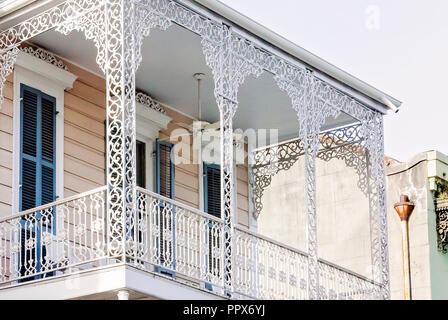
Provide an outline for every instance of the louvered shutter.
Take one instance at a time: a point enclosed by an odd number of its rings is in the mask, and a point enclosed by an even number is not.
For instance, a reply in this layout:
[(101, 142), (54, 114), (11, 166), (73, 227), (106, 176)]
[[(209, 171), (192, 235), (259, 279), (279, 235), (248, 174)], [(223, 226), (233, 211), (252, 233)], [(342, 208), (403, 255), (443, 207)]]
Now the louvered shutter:
[(164, 143), (157, 142), (157, 162), (158, 160), (157, 169), (158, 178), (157, 189), (158, 193), (163, 196), (174, 199), (174, 166), (171, 160), (172, 145)]
[(39, 92), (34, 90), (28, 89), (22, 86), (21, 91), (22, 104), (21, 111), (21, 171), (20, 180), (21, 188), (20, 211), (22, 211), (36, 207), (37, 201), (36, 193), (37, 165), (37, 136), (38, 108)]
[(41, 190), (42, 192), (41, 205), (55, 201), (55, 122), (55, 100), (43, 95), (41, 101), (42, 108), (41, 109), (41, 122), (42, 120), (41, 133)]
[(21, 164), (20, 185), (21, 183), (20, 210), (23, 211), (41, 205), (55, 201), (55, 99), (45, 94), (40, 91), (21, 84), (21, 96), (22, 100), (21, 109)]

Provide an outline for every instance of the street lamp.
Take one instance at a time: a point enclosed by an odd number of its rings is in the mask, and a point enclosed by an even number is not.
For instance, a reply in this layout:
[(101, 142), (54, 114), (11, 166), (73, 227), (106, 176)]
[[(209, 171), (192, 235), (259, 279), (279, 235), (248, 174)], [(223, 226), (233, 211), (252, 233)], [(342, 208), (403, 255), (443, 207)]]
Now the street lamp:
[(410, 265), (409, 252), (409, 247), (408, 224), (408, 220), (414, 209), (415, 205), (414, 203), (409, 201), (409, 197), (406, 195), (400, 195), (400, 202), (394, 204), (394, 208), (401, 220), (402, 246), (403, 266), (404, 288), (404, 300), (412, 300), (411, 293)]

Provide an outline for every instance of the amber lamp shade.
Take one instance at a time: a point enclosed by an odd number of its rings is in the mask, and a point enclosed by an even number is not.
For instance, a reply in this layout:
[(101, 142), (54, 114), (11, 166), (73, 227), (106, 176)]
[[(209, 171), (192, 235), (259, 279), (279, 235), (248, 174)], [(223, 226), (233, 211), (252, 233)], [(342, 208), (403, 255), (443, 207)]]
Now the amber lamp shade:
[(414, 203), (409, 201), (409, 199), (407, 195), (401, 195), (400, 198), (400, 202), (394, 204), (394, 208), (401, 220), (408, 220), (414, 209), (415, 205)]

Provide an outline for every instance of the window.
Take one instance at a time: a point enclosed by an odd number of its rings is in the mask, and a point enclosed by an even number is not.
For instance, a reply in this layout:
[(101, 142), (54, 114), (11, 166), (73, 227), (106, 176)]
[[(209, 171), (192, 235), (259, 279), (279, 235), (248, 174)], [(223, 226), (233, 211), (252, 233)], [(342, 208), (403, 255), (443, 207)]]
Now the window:
[[(12, 190), (13, 194), (12, 211), (13, 214), (20, 212), (21, 208), (21, 176), (22, 161), (21, 157), (22, 151), (22, 143), (21, 139), (22, 135), (22, 85), (39, 95), (41, 101), (49, 100), (53, 102), (56, 114), (54, 118), (55, 128), (54, 144), (55, 148), (55, 169), (53, 173), (56, 179), (54, 193), (56, 199), (60, 199), (64, 197), (64, 96), (64, 90), (73, 88), (73, 84), (77, 77), (73, 74), (52, 64), (45, 61), (30, 53), (20, 51), (17, 58), (14, 70), (14, 86), (13, 90), (14, 112), (13, 116), (14, 126), (13, 153), (13, 173)], [(48, 162), (43, 158), (43, 172), (47, 167)], [(46, 52), (51, 56), (51, 52)]]
[(21, 152), (20, 156), (21, 160), (20, 175), (20, 211), (22, 211), (55, 201), (55, 110), (55, 98), (49, 96), (38, 90), (36, 90), (22, 84), (21, 89)]
[(220, 165), (204, 163), (204, 211), (218, 218), (221, 218), (221, 195), (220, 172)]
[(146, 188), (146, 145), (145, 143), (138, 140), (136, 142), (136, 185), (142, 188)]
[[(220, 166), (216, 164), (209, 164), (204, 162), (203, 169), (204, 175), (204, 179), (203, 183), (204, 187), (204, 211), (213, 216), (221, 219), (221, 173)], [(208, 240), (209, 244), (208, 257), (208, 272), (214, 276), (219, 276), (221, 260), (213, 256), (213, 252), (220, 247), (221, 236), (213, 226), (212, 220), (210, 221), (208, 231)], [(206, 282), (205, 286), (207, 289), (212, 290), (212, 285)]]
[[(162, 203), (159, 207), (159, 211), (156, 218), (160, 231), (158, 239), (158, 245), (160, 265), (170, 268), (168, 269), (161, 267), (155, 268), (159, 272), (174, 277), (175, 261), (175, 254), (174, 249), (175, 245), (174, 222), (174, 211), (171, 210)], [(173, 144), (166, 142), (156, 141), (156, 172), (157, 176), (156, 183), (156, 189), (159, 194), (170, 199), (174, 199), (174, 164), (171, 160), (172, 158)]]
[[(21, 102), (20, 107), (20, 171), (19, 210), (22, 211), (55, 201), (55, 191), (56, 179), (55, 175), (56, 155), (56, 124), (55, 120), (56, 112), (56, 99), (40, 91), (21, 84), (20, 91)], [(42, 271), (42, 265), (46, 265), (46, 247), (40, 244), (40, 235), (44, 232), (51, 232), (52, 224), (55, 220), (55, 216), (45, 222), (39, 211), (33, 219), (21, 219), (22, 230), (21, 235), (21, 265), (20, 272), (23, 277), (29, 270)], [(26, 248), (25, 243), (30, 239), (37, 239), (36, 247)], [(30, 277), (22, 281), (32, 280), (36, 277)]]

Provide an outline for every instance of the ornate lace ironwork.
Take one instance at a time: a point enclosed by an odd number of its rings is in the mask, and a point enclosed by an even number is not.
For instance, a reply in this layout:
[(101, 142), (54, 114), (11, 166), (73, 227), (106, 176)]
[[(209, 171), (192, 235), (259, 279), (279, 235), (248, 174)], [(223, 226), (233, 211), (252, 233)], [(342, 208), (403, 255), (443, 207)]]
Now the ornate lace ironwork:
[(55, 66), (63, 70), (68, 71), (68, 67), (66, 66), (62, 60), (57, 59), (55, 55), (52, 53), (41, 48), (37, 48), (35, 49), (32, 47), (22, 47), (20, 50), (35, 57)]
[(166, 114), (166, 112), (164, 108), (156, 101), (150, 96), (147, 94), (143, 92), (137, 92), (136, 97), (136, 101), (149, 108), (159, 112), (163, 114)]
[[(362, 125), (356, 124), (324, 132), (319, 135), (319, 149), (316, 157), (327, 162), (333, 159), (339, 159), (344, 160), (347, 167), (354, 168), (358, 176), (358, 186), (364, 194), (368, 194), (367, 169), (367, 155), (364, 145), (365, 140), (362, 136)], [(300, 157), (305, 155), (304, 142), (300, 139), (296, 139), (274, 146), (265, 148), (254, 152), (254, 159), (255, 163), (251, 166), (252, 172), (252, 176), (251, 186), (253, 190), (254, 215), (256, 219), (261, 212), (263, 207), (262, 198), (264, 191), (270, 184), (273, 178), (278, 172), (290, 169), (299, 159)]]
[(436, 217), (436, 226), (437, 238), (438, 250), (445, 254), (448, 252), (448, 200), (440, 199), (435, 199)]
[(18, 55), (19, 51), (18, 47), (13, 47), (13, 48), (8, 51), (7, 51), (0, 53), (0, 61), (1, 65), (0, 66), (0, 107), (2, 106), (4, 98), (3, 93), (3, 89), (6, 82), (6, 79), (11, 72), (13, 71), (14, 65)]

